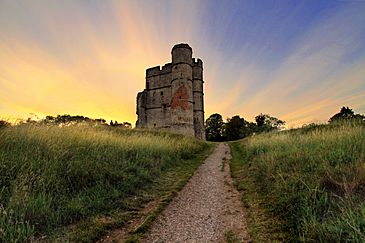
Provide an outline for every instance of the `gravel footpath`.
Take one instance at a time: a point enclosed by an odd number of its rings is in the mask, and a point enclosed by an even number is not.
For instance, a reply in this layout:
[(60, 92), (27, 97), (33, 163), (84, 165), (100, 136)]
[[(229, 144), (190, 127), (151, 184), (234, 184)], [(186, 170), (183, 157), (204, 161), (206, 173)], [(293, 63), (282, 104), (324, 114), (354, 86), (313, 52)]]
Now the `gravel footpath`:
[(225, 233), (229, 231), (234, 232), (235, 237), (242, 242), (248, 242), (249, 238), (247, 232), (247, 228), (244, 209), (240, 199), (240, 195), (232, 185), (229, 168), (230, 150), (229, 145), (221, 143), (215, 149), (186, 185), (158, 217), (141, 242), (225, 242)]

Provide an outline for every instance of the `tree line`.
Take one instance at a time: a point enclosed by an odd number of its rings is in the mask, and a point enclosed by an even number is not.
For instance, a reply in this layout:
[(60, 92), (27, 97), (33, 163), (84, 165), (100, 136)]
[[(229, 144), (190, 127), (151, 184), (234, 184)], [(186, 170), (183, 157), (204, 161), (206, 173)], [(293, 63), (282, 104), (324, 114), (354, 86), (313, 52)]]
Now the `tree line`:
[[(255, 121), (251, 123), (238, 115), (228, 118), (226, 122), (224, 122), (222, 117), (219, 113), (214, 113), (205, 121), (206, 139), (209, 141), (229, 141), (241, 139), (245, 137), (260, 133), (283, 129), (286, 122), (270, 115), (261, 113), (255, 117)], [(108, 124), (105, 119), (100, 118), (96, 119), (92, 119), (88, 117), (77, 115), (73, 115), (63, 114), (65, 115), (47, 116), (43, 119), (36, 119), (29, 118), (18, 123), (21, 124), (44, 124), (69, 125), (83, 123), (116, 127), (133, 128), (130, 122), (124, 122), (118, 123), (118, 121), (110, 121)], [(365, 116), (361, 114), (356, 114), (351, 108), (343, 106), (340, 111), (331, 117), (328, 121), (329, 123), (347, 120), (358, 120), (365, 121)], [(9, 126), (12, 124), (4, 120), (0, 120), (0, 127)], [(312, 123), (303, 125), (303, 127), (310, 126), (315, 126), (316, 124)]]
[[(82, 124), (82, 123), (86, 124), (111, 126), (115, 127), (119, 127), (132, 128), (132, 124), (128, 122), (124, 122), (118, 123), (118, 121), (113, 121), (111, 120), (108, 124), (105, 119), (101, 118), (93, 119), (85, 116), (79, 115), (75, 115), (63, 114), (65, 115), (61, 115), (51, 116), (49, 115), (42, 119), (36, 119), (28, 118), (17, 123), (22, 124), (44, 124), (63, 125), (67, 125)], [(7, 126), (12, 125), (8, 122), (3, 120), (0, 120), (0, 127), (3, 126)]]
[(255, 117), (255, 122), (250, 122), (242, 118), (238, 115), (232, 117), (227, 119), (227, 122), (224, 122), (221, 114), (215, 113), (210, 116), (205, 122), (206, 132), (206, 139), (209, 141), (228, 141), (240, 139), (257, 133), (266, 132), (275, 130), (279, 130), (284, 128), (285, 122), (275, 117), (269, 116), (271, 115), (261, 113)]
[[(215, 113), (210, 116), (205, 122), (206, 136), (207, 141), (229, 141), (241, 139), (255, 134), (283, 129), (285, 125), (285, 121), (279, 119), (270, 115), (261, 113), (255, 117), (255, 122), (250, 122), (242, 118), (238, 115), (228, 118), (226, 122), (224, 122), (222, 117), (219, 113)], [(344, 120), (356, 120), (365, 121), (365, 116), (361, 114), (356, 114), (351, 108), (343, 106), (340, 111), (331, 117), (328, 121), (329, 123), (336, 122), (340, 122)], [(317, 124), (312, 123), (303, 125), (303, 127), (310, 125), (312, 126)]]

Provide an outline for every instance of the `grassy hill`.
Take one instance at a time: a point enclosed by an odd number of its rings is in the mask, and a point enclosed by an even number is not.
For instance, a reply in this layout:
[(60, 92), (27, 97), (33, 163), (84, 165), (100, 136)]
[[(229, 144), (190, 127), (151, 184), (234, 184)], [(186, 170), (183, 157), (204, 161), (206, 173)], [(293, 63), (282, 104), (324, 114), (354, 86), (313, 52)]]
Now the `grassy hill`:
[[(142, 131), (104, 126), (77, 125), (61, 127), (53, 125), (20, 125), (0, 128), (0, 242), (11, 242), (38, 239), (43, 235), (48, 235), (66, 225), (78, 226), (80, 222), (86, 222), (74, 237), (75, 241), (87, 241), (97, 239), (105, 230), (123, 225), (124, 221), (128, 219), (126, 212), (135, 212), (153, 197), (157, 195), (157, 191), (170, 190), (176, 189), (176, 182), (185, 182), (194, 171), (198, 167), (209, 152), (210, 145), (192, 138), (160, 132)], [(101, 215), (107, 215), (109, 223), (102, 222), (96, 223), (95, 219)], [(168, 172), (171, 179), (166, 181)]]
[(243, 197), (244, 205), (248, 208), (250, 233), (255, 241), (268, 241), (337, 242), (365, 242), (365, 127), (363, 122), (337, 122), (329, 125), (310, 126), (305, 128), (259, 135), (231, 143), (233, 155), (232, 166), (232, 174), (239, 189), (243, 191)]

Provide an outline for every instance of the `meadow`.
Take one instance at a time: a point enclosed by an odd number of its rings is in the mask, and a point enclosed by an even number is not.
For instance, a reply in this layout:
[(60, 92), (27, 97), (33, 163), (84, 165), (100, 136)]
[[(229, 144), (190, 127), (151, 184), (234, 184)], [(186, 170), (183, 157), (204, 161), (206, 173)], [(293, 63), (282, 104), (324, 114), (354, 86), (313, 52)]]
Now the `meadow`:
[[(169, 133), (127, 129), (104, 126), (76, 125), (63, 127), (55, 125), (25, 124), (21, 125), (0, 127), (0, 242), (16, 242), (46, 240), (49, 236), (68, 226), (82, 225), (75, 237), (73, 241), (93, 241), (99, 238), (106, 230), (123, 225), (120, 215), (126, 215), (125, 212), (135, 212), (149, 200), (152, 194), (156, 195), (156, 188), (170, 190), (173, 181), (187, 181), (196, 168), (200, 165), (212, 146), (204, 142), (195, 139)], [(96, 221), (90, 220), (104, 215), (108, 216), (109, 221), (115, 214), (117, 219), (113, 224), (106, 224), (103, 219), (101, 225), (90, 229), (89, 225)], [(160, 185), (166, 175), (172, 171), (174, 176), (171, 181)]]
[(250, 233), (254, 242), (278, 241), (284, 242), (365, 242), (365, 126), (363, 121), (353, 122), (336, 122), (326, 125), (312, 125), (299, 129), (261, 134), (231, 143), (233, 158), (231, 163), (232, 175), (238, 188), (243, 194), (242, 200), (247, 208)]

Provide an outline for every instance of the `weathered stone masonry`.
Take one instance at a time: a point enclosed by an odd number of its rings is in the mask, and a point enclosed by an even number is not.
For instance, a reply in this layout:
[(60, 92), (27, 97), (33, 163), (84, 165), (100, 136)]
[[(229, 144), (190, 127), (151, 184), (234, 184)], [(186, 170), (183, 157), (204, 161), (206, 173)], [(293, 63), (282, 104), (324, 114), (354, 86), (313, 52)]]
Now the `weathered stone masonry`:
[(192, 48), (187, 44), (178, 44), (173, 47), (172, 52), (172, 63), (165, 64), (161, 70), (160, 66), (153, 67), (146, 70), (146, 88), (137, 94), (137, 111), (138, 119), (136, 123), (136, 128), (158, 128), (195, 137), (201, 139), (205, 139), (204, 119), (203, 80), (203, 64), (201, 60), (192, 58)]

